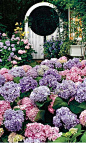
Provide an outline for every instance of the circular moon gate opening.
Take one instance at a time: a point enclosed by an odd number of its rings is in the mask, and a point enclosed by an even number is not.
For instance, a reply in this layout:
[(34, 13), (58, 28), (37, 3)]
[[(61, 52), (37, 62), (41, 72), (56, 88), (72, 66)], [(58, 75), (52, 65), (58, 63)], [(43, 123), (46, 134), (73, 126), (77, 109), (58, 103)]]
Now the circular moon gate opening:
[(59, 17), (56, 11), (52, 8), (48, 6), (41, 6), (39, 7), (34, 9), (31, 13), (29, 17), (28, 24), (29, 27), (30, 25), (31, 30), (35, 33), (41, 36), (46, 36), (50, 35), (55, 31), (59, 24)]

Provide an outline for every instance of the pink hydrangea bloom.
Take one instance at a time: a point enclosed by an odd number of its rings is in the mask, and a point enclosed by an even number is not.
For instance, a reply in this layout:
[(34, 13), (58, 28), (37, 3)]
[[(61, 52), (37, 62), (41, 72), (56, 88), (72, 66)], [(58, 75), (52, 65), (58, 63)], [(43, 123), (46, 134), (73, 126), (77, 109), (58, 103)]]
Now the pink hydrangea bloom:
[(64, 56), (63, 56), (57, 60), (61, 63), (63, 63), (67, 62), (67, 58)]
[(68, 74), (70, 74), (70, 70), (66, 69), (68, 70), (60, 71), (59, 73), (60, 75), (65, 76)]
[(48, 111), (53, 114), (54, 114), (54, 111), (56, 111), (52, 108), (55, 100), (57, 96), (58, 95), (55, 95), (51, 94), (50, 97), (51, 100), (52, 98), (52, 102), (50, 102), (50, 105), (48, 107)]
[(18, 64), (17, 63), (17, 61), (14, 60), (10, 62), (13, 64), (14, 65)]
[(61, 133), (59, 133), (59, 128), (57, 127), (52, 127), (48, 125), (45, 125), (44, 128), (46, 132), (46, 136), (50, 141), (54, 141), (59, 137), (63, 134)]
[(37, 122), (33, 123), (29, 123), (28, 122), (27, 127), (25, 131), (25, 135), (26, 137), (30, 137), (34, 139), (38, 138), (39, 139), (42, 141), (46, 141), (46, 135), (44, 127), (44, 125), (40, 123), (35, 123)]
[(6, 81), (13, 81), (13, 76), (11, 74), (7, 73), (3, 74), (4, 78), (5, 76)]
[(10, 103), (6, 101), (2, 100), (0, 100), (0, 127), (3, 122), (3, 115), (6, 110), (11, 108), (10, 105)]
[(82, 111), (79, 117), (80, 119), (80, 123), (84, 126), (86, 126), (86, 110)]
[(28, 39), (24, 39), (23, 43), (24, 41), (24, 44), (28, 44), (29, 40), (28, 42)]
[(48, 125), (44, 125), (40, 123), (35, 123), (37, 122), (33, 123), (29, 123), (28, 122), (27, 127), (25, 131), (25, 135), (26, 137), (30, 137), (34, 139), (40, 139), (40, 141), (46, 141), (47, 137), (51, 142), (51, 140), (54, 141), (55, 140), (63, 134), (61, 133), (59, 133), (59, 128), (57, 127), (52, 127)]
[(2, 100), (0, 100), (0, 114), (4, 114), (5, 110), (12, 108), (10, 107), (10, 103), (6, 101)]
[(27, 45), (26, 44), (25, 49), (30, 49), (29, 45)]
[(28, 119), (33, 122), (34, 122), (35, 119), (37, 114), (39, 111), (40, 110), (36, 107), (34, 107), (30, 110), (27, 110), (26, 108), (26, 119), (30, 118)]
[(1, 35), (4, 37), (8, 36), (4, 33)]
[(83, 76), (86, 76), (86, 66), (81, 72), (82, 77)]
[(22, 110), (26, 110), (26, 119), (30, 118), (28, 119), (32, 121), (33, 123), (34, 121), (36, 116), (39, 111), (39, 109), (38, 108), (33, 106), (30, 99), (31, 98), (25, 97), (20, 101), (18, 103), (19, 106), (18, 107)]
[(23, 54), (27, 52), (24, 50), (18, 50), (18, 54)]
[(82, 66), (83, 69), (86, 65), (86, 60), (82, 60), (81, 62)]
[(26, 72), (29, 70), (33, 68), (29, 65), (23, 65), (22, 67), (25, 72)]
[(9, 69), (3, 68), (0, 70), (0, 74), (2, 75), (9, 72)]

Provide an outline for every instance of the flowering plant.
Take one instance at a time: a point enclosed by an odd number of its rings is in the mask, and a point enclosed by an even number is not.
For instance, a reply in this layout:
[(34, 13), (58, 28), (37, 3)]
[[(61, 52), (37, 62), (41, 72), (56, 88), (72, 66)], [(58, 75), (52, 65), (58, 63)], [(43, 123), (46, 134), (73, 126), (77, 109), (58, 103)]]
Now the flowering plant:
[(1, 68), (6, 65), (6, 66), (11, 67), (14, 65), (22, 65), (26, 64), (27, 66), (28, 62), (30, 62), (32, 58), (32, 53), (36, 53), (31, 44), (30, 44), (28, 39), (24, 39), (24, 32), (22, 32), (22, 28), (21, 27), (17, 27), (15, 30), (14, 34), (12, 35), (11, 39), (3, 40), (1, 40), (0, 45), (0, 64)]
[(57, 39), (58, 40), (54, 40), (53, 38), (49, 40), (47, 40), (44, 44), (44, 52), (45, 58), (49, 58), (47, 59), (54, 58), (59, 58), (59, 55), (58, 55), (60, 51), (60, 46), (61, 46), (63, 42), (62, 41)]

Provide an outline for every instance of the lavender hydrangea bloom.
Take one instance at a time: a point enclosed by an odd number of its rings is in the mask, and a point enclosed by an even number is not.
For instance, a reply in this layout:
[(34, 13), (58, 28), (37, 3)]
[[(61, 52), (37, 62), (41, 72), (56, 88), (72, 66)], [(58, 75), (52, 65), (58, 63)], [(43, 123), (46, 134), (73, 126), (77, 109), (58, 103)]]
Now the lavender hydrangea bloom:
[(74, 61), (70, 59), (70, 60), (63, 64), (64, 69), (71, 69), (75, 64), (75, 62)]
[(11, 109), (9, 109), (5, 111), (4, 116), (5, 119), (4, 124), (6, 128), (10, 131), (15, 132), (21, 130), (22, 126), (22, 122), (24, 122), (24, 115), (22, 110), (19, 110), (15, 111)]
[(62, 66), (62, 65), (58, 60), (57, 58), (51, 58), (51, 60), (45, 60), (41, 62), (41, 65), (46, 65), (50, 68), (54, 68), (52, 69), (57, 68), (61, 68)]
[(57, 85), (56, 89), (55, 90), (55, 94), (59, 94), (57, 95), (62, 98), (67, 99), (70, 97), (71, 97), (75, 96), (76, 92), (77, 91), (75, 87), (75, 83), (73, 81), (69, 80), (63, 80), (62, 83), (58, 84)]
[(14, 48), (15, 44), (11, 44), (11, 47)]
[(79, 120), (77, 119), (77, 115), (76, 115), (69, 110), (69, 108), (65, 107), (61, 107), (61, 108), (56, 110), (56, 116), (53, 117), (53, 123), (55, 126), (56, 127), (60, 127), (64, 126), (66, 130), (67, 128), (68, 130), (73, 127), (77, 125), (78, 123), (79, 125)]
[(13, 68), (8, 72), (15, 77), (23, 77), (25, 75), (25, 71), (20, 67), (15, 67)]
[(35, 81), (32, 77), (26, 76), (28, 77), (22, 77), (24, 78), (20, 79), (20, 82), (21, 92), (25, 92), (30, 90), (36, 88), (37, 86), (38, 85), (36, 79)]
[(79, 67), (77, 68), (81, 68), (82, 65), (81, 64), (79, 61), (79, 58), (75, 58), (73, 59), (71, 61), (71, 59), (65, 63), (64, 63), (63, 67), (65, 68), (63, 69), (70, 69), (74, 66)]
[(31, 76), (29, 77), (36, 78), (38, 76), (37, 71), (33, 68), (29, 70), (28, 70), (26, 74), (26, 76)]
[(4, 76), (0, 74), (0, 88), (5, 82), (5, 77)]
[(11, 52), (10, 55), (12, 58), (14, 56), (14, 52)]
[(78, 58), (73, 58), (73, 61), (77, 64), (78, 63), (80, 59)]
[(84, 102), (85, 100), (86, 102), (86, 83), (85, 82), (80, 84), (77, 86), (77, 95), (75, 96), (75, 100), (80, 103)]
[(30, 97), (30, 98), (32, 102), (32, 104), (35, 104), (35, 102), (42, 102), (46, 100), (48, 95), (50, 95), (50, 91), (48, 87), (46, 86), (40, 86), (36, 88), (31, 92)]
[(6, 46), (10, 47), (8, 46), (10, 46), (10, 41), (5, 41)]
[(61, 81), (61, 76), (56, 69), (51, 69), (47, 70), (44, 74), (43, 77), (45, 77), (49, 75), (53, 75), (57, 80), (57, 81)]
[(16, 98), (20, 96), (20, 88), (19, 84), (15, 83), (12, 81), (11, 82), (7, 82), (4, 84), (5, 85), (0, 88), (0, 93), (4, 98), (5, 100), (9, 102), (13, 102)]
[(58, 83), (56, 78), (54, 77), (56, 76), (51, 75), (47, 75), (47, 76), (42, 78), (39, 82), (40, 87), (41, 86), (45, 85), (43, 86), (47, 86), (52, 87), (52, 90), (54, 90), (57, 86)]
[(32, 139), (30, 136), (28, 139), (27, 137), (24, 141), (24, 143), (40, 143), (42, 142), (38, 139)]

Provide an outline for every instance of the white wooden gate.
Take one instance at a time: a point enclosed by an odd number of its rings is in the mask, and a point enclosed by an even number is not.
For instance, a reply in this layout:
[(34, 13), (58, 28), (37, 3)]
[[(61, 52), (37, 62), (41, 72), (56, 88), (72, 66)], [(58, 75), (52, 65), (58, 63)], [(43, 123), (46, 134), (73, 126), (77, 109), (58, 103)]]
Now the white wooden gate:
[[(44, 59), (43, 48), (44, 40), (44, 36), (40, 36), (36, 34), (32, 31), (30, 27), (28, 27), (28, 22), (26, 22), (25, 25), (25, 37), (28, 38), (30, 43), (32, 44), (33, 48), (37, 53), (38, 54), (33, 54), (33, 59)], [(54, 5), (47, 2), (40, 2), (42, 3), (38, 3), (32, 6), (27, 12), (25, 16), (25, 21), (29, 15), (30, 17), (31, 12), (36, 8), (42, 6), (47, 6), (53, 8), (57, 9), (56, 8)], [(46, 37), (47, 40), (51, 39), (52, 36), (55, 38), (57, 36), (58, 32), (58, 28), (57, 28), (54, 33), (51, 34), (51, 35), (47, 36)], [(60, 30), (62, 31), (64, 29), (61, 28)], [(27, 31), (29, 31), (29, 35), (28, 32)], [(57, 10), (56, 11), (57, 13)]]

